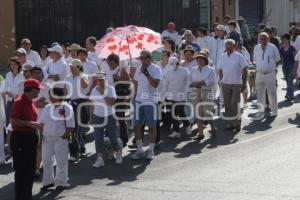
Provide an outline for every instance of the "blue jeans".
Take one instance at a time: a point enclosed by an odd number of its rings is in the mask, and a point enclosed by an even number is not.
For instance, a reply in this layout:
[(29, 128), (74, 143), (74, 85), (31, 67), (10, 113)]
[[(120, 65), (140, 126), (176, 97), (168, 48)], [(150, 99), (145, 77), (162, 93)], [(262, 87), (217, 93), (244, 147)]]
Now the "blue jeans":
[[(117, 151), (121, 150), (118, 143), (117, 139), (116, 130), (116, 121), (113, 115), (111, 115), (107, 117), (101, 117), (94, 115), (93, 116), (93, 124), (95, 125), (94, 128), (94, 133), (95, 141), (96, 153), (98, 153), (102, 154), (104, 150), (104, 137), (105, 135), (109, 137), (111, 144), (114, 150)], [(100, 127), (101, 124), (103, 124), (102, 126)], [(104, 123), (106, 120), (106, 123), (104, 124)]]
[(287, 85), (287, 91), (286, 95), (291, 98), (292, 97), (294, 97), (293, 84), (293, 65), (286, 65), (288, 66), (283, 65), (283, 71), (284, 77), (286, 81)]

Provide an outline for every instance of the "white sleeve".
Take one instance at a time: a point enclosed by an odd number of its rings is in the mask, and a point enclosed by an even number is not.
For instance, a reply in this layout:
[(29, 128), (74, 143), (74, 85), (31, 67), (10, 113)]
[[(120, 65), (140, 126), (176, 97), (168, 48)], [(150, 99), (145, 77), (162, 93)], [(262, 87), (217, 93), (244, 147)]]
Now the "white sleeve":
[(276, 63), (277, 61), (278, 63), (281, 59), (280, 54), (277, 48), (275, 46), (274, 50)]
[(161, 80), (162, 76), (161, 68), (160, 67), (156, 67), (158, 68), (154, 68), (156, 69), (154, 70), (152, 75), (153, 79), (160, 80)]
[(66, 123), (66, 127), (69, 128), (75, 128), (75, 121), (73, 108), (69, 105), (64, 107), (67, 109), (66, 110), (66, 118), (67, 116)]
[(213, 87), (215, 85), (216, 81), (216, 77), (215, 70), (212, 70), (208, 77), (208, 78), (205, 82), (206, 86), (211, 87)]
[(298, 51), (295, 57), (295, 61), (300, 61), (300, 51)]
[(256, 45), (253, 52), (253, 61), (256, 62), (257, 62), (257, 45)]
[(48, 110), (49, 106), (46, 106), (41, 115), (38, 119), (38, 122), (42, 124), (43, 124), (47, 121), (46, 118), (47, 120), (47, 115), (49, 112), (49, 108)]
[(108, 92), (107, 96), (112, 98), (116, 99), (117, 96), (114, 88), (109, 86)]
[(242, 69), (243, 69), (247, 67), (248, 67), (247, 61), (246, 60), (244, 56), (242, 55), (240, 56), (240, 60), (241, 64), (240, 62), (241, 68)]
[(35, 53), (35, 57), (34, 61), (36, 66), (41, 66), (42, 64), (42, 62), (39, 54), (37, 52)]
[(65, 64), (61, 67), (63, 67), (62, 73), (60, 75), (59, 73), (60, 80), (65, 80), (65, 79), (68, 75), (68, 68), (67, 64)]

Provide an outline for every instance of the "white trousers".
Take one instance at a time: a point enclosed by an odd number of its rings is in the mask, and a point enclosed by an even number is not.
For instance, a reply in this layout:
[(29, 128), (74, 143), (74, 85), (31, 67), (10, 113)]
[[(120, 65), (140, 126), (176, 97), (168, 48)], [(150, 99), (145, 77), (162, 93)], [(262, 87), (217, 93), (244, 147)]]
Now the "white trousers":
[(258, 72), (256, 74), (256, 79), (255, 84), (256, 82), (257, 97), (258, 103), (261, 103), (265, 108), (266, 106), (266, 90), (268, 94), (269, 106), (270, 108), (273, 113), (277, 113), (278, 109), (277, 96), (276, 77), (276, 73), (275, 71), (267, 74), (263, 74)]
[(0, 162), (5, 161), (5, 154), (4, 150), (5, 146), (4, 138), (4, 134), (5, 120), (3, 121), (4, 120), (0, 120)]
[[(42, 151), (43, 173), (43, 181), (42, 179), (43, 185), (46, 185), (54, 183), (55, 183), (56, 186), (67, 186), (68, 178), (68, 155), (69, 153), (68, 140), (65, 140), (60, 137), (49, 137), (45, 136), (43, 139), (42, 146)], [(56, 163), (56, 175), (54, 179), (53, 166), (53, 157), (55, 157)]]

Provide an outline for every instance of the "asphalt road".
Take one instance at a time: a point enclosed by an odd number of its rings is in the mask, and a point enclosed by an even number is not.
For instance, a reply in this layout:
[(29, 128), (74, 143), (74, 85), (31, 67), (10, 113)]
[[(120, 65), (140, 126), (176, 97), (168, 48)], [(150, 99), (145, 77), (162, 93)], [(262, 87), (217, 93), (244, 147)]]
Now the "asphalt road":
[[(152, 162), (142, 161), (134, 162), (130, 160), (130, 150), (124, 149), (124, 163), (120, 166), (115, 165), (113, 161), (106, 161), (106, 167), (99, 169), (91, 168), (95, 158), (94, 144), (91, 139), (88, 144), (88, 157), (75, 164), (70, 164), (70, 188), (62, 192), (52, 191), (44, 193), (39, 193), (40, 182), (35, 183), (33, 192), (36, 199), (63, 199), (72, 200), (107, 199), (112, 200), (116, 199), (145, 200), (161, 199), (166, 200), (170, 199), (233, 200), (287, 200), (300, 199), (300, 136), (299, 128), (300, 124), (300, 116), (297, 112), (300, 108), (300, 92), (296, 91), (296, 98), (293, 104), (284, 101), (285, 89), (285, 84), (282, 79), (282, 73), (279, 69), (278, 79), (279, 85), (278, 91), (280, 111), (277, 119), (271, 118), (260, 121), (252, 121), (250, 115), (255, 112), (251, 104), (245, 111), (243, 118), (243, 130), (237, 135), (224, 131), (225, 123), (221, 120), (216, 120), (219, 130), (216, 140), (208, 138), (200, 143), (192, 141), (189, 137), (185, 136), (180, 139), (168, 139), (164, 131), (163, 140), (156, 152), (156, 157)], [(0, 200), (13, 199), (14, 186), (13, 181), (13, 173), (9, 163), (5, 166), (0, 167)]]

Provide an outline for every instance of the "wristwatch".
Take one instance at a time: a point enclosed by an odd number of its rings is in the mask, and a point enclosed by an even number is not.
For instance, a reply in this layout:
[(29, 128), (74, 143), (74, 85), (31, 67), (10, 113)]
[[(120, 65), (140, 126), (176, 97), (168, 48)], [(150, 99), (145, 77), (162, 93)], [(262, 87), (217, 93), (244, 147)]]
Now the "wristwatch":
[(146, 77), (149, 76), (149, 73), (147, 69), (143, 72)]

